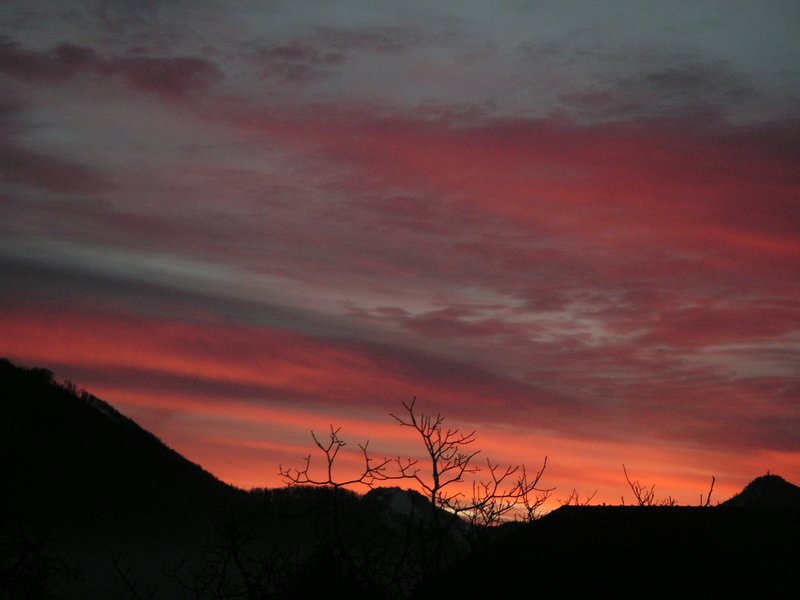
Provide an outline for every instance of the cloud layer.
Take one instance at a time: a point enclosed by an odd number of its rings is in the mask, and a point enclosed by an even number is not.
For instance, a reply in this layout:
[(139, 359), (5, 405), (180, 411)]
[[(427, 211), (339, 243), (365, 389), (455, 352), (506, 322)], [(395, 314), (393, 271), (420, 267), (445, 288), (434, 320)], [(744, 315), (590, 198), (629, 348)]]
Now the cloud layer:
[[(308, 428), (343, 423), (356, 438), (380, 431), (389, 453), (416, 451), (385, 417), (415, 395), (426, 408), (484, 432), (489, 455), (535, 462), (548, 453), (556, 486), (601, 489), (598, 499), (618, 501), (622, 461), (690, 503), (713, 471), (730, 493), (766, 469), (800, 481), (800, 209), (800, 75), (790, 59), (797, 51), (790, 8), (742, 6), (741, 14), (680, 8), (667, 15), (628, 10), (631, 33), (619, 34), (617, 17), (603, 12), (578, 16), (508, 2), (490, 14), (470, 2), (456, 15), (421, 1), (412, 9), (357, 11), (347, 3), (324, 3), (314, 18), (287, 4), (177, 3), (104, 3), (64, 13), (47, 4), (6, 3), (0, 33), (0, 193), (1, 353), (26, 364), (46, 366), (103, 396), (218, 475), (240, 485), (276, 485), (277, 464), (306, 454)], [(765, 38), (753, 35), (752, 22), (760, 22)]]

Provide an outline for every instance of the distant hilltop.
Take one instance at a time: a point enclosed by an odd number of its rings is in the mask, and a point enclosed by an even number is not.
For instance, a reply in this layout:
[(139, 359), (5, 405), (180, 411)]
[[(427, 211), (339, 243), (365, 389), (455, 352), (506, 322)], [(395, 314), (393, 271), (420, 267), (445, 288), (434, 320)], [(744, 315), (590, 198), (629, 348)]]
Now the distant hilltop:
[(789, 482), (777, 475), (768, 474), (752, 480), (742, 491), (719, 505), (726, 506), (752, 508), (800, 508), (800, 487)]

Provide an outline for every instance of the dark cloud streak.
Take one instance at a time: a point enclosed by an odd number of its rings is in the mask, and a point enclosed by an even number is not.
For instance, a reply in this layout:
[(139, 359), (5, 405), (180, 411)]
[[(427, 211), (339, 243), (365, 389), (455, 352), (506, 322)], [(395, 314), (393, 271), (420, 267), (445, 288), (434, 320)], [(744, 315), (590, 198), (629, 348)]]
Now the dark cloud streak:
[(41, 83), (57, 83), (66, 81), (84, 73), (105, 77), (119, 77), (137, 89), (169, 98), (181, 98), (195, 92), (201, 92), (222, 78), (222, 73), (213, 63), (204, 58), (180, 56), (176, 57), (124, 56), (103, 57), (92, 48), (65, 43), (47, 51), (34, 51), (23, 48), (20, 44), (6, 39), (0, 42), (0, 71), (19, 79)]

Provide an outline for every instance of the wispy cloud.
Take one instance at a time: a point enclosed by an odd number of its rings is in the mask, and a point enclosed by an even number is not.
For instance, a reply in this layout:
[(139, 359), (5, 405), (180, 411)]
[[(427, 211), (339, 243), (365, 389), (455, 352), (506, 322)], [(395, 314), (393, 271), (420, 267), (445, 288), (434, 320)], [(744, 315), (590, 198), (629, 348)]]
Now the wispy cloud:
[[(630, 451), (652, 467), (675, 455), (677, 489), (696, 479), (702, 460), (745, 483), (757, 462), (797, 480), (798, 310), (800, 79), (786, 49), (798, 45), (788, 18), (748, 5), (741, 12), (692, 9), (629, 11), (622, 29), (618, 11), (588, 3), (584, 12), (503, 2), (494, 10), (466, 2), (458, 14), (422, 1), (355, 13), (344, 3), (317, 3), (313, 13), (289, 3), (222, 5), (211, 3), (104, 3), (65, 10), (7, 2), (0, 32), (0, 195), (1, 355), (49, 367), (98, 391), (195, 454), (192, 458), (242, 482), (255, 479), (230, 465), (246, 455), (247, 465), (289, 455), (308, 441), (301, 421), (335, 416), (360, 434), (413, 395), (456, 420), (545, 447), (533, 453), (566, 456), (561, 472), (590, 487), (593, 473), (609, 477)], [(264, 484), (276, 484), (273, 466), (264, 465)]]

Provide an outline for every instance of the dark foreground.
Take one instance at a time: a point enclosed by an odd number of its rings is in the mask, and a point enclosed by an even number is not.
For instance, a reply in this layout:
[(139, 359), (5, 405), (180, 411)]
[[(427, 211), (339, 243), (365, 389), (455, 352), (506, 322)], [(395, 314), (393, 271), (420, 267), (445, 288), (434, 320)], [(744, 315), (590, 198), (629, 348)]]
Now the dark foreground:
[(586, 597), (609, 598), (798, 598), (800, 592), (800, 510), (784, 508), (748, 508), (719, 506), (706, 508), (684, 507), (562, 507), (534, 524), (523, 527), (502, 542), (457, 564), (435, 582), (431, 582), (417, 597), (492, 598), (573, 598)]

